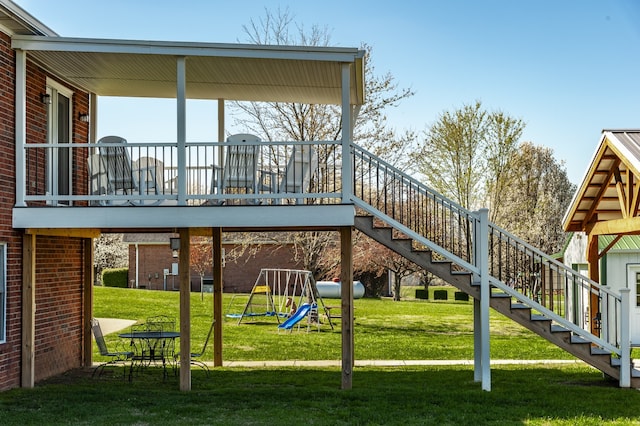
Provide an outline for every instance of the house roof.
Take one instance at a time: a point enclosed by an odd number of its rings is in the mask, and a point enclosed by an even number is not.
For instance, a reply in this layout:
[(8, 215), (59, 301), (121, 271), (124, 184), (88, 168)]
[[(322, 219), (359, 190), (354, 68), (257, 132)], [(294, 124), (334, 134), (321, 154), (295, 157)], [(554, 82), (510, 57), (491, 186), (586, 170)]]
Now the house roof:
[(364, 51), (356, 48), (230, 44), (74, 38), (17, 35), (12, 38), (12, 48), (27, 51), (27, 57), (52, 73), (81, 89), (102, 96), (176, 98), (177, 60), (180, 56), (186, 58), (186, 97), (192, 99), (219, 99), (247, 101), (296, 102), (318, 104), (342, 104), (342, 64), (350, 64), (350, 104), (357, 105), (364, 104)]
[(603, 130), (599, 145), (593, 156), (579, 189), (575, 194), (563, 219), (563, 226), (566, 231), (586, 231), (591, 224), (602, 221), (608, 221), (638, 216), (638, 206), (640, 202), (638, 177), (640, 177), (640, 130)]
[(0, 0), (0, 30), (5, 29), (3, 30), (11, 35), (17, 34), (28, 35), (37, 35), (58, 36), (55, 32), (12, 1), (6, 0)]
[[(620, 238), (609, 250), (609, 252), (614, 251), (640, 251), (640, 236), (634, 235), (625, 235)], [(617, 237), (613, 235), (603, 235), (598, 238), (598, 245), (600, 250), (602, 250), (609, 246), (614, 240)]]

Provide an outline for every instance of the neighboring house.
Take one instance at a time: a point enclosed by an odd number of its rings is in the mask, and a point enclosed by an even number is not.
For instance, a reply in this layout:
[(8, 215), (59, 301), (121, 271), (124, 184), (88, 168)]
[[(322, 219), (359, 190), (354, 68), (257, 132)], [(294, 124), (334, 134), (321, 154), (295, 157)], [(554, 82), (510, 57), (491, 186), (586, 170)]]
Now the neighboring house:
[[(602, 235), (598, 240), (598, 252), (602, 254), (598, 262), (599, 274), (599, 283), (607, 286), (616, 291), (625, 288), (629, 288), (636, 294), (633, 280), (635, 276), (629, 276), (629, 269), (640, 267), (640, 235), (628, 235), (617, 238), (613, 235)], [(571, 236), (562, 255), (564, 264), (586, 275), (588, 274), (587, 246), (587, 235), (582, 232), (574, 232)], [(574, 310), (575, 317), (583, 322), (583, 327), (588, 328), (593, 317), (590, 309), (588, 292), (583, 290), (583, 294), (574, 294), (574, 298), (569, 301), (570, 308)], [(640, 344), (640, 315), (632, 315), (630, 323), (631, 339), (634, 344)], [(632, 299), (634, 306), (639, 301)]]
[[(174, 258), (169, 243), (170, 234), (147, 233), (123, 234), (123, 241), (129, 245), (129, 279), (130, 287), (170, 291), (179, 289), (179, 278), (176, 272), (178, 265), (178, 259)], [(259, 275), (262, 268), (301, 269), (301, 265), (295, 261), (294, 250), (292, 244), (275, 244), (271, 242), (254, 243), (243, 251), (239, 245), (232, 242), (224, 242), (223, 247), (225, 255), (223, 266), (223, 291), (229, 293), (250, 293)], [(201, 276), (191, 259), (192, 266), (190, 275), (191, 291), (201, 292)], [(204, 272), (204, 277), (208, 280), (212, 279), (213, 270), (210, 261)]]

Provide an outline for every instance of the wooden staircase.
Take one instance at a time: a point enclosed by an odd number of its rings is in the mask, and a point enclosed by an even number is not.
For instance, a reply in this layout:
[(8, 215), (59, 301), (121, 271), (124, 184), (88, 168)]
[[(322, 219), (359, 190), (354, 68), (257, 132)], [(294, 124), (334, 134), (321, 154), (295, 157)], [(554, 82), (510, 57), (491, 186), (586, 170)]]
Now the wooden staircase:
[[(619, 379), (620, 373), (620, 361), (608, 352), (594, 345), (590, 342), (576, 335), (571, 331), (557, 324), (541, 312), (533, 312), (530, 307), (516, 301), (511, 296), (496, 288), (491, 288), (490, 306), (502, 314), (601, 371), (604, 375), (612, 378)], [(450, 261), (433, 260), (432, 251), (416, 249), (417, 244), (410, 238), (404, 237), (392, 227), (375, 220), (373, 216), (364, 215), (355, 217), (355, 225), (356, 229), (464, 292), (477, 299), (480, 297), (480, 286), (472, 281), (472, 275), (467, 271), (462, 270)], [(631, 376), (631, 387), (640, 389), (640, 371), (632, 367)]]

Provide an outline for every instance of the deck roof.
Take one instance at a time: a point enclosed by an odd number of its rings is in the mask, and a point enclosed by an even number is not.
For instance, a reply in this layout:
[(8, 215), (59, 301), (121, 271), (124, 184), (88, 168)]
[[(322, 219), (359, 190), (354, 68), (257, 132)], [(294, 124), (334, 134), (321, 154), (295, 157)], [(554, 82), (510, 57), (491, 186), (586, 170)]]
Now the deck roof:
[(598, 222), (629, 218), (638, 216), (640, 199), (638, 192), (640, 188), (640, 130), (604, 130), (597, 149), (592, 158), (591, 162), (563, 220), (563, 226), (566, 231), (587, 231), (589, 227)]
[(15, 35), (12, 40), (12, 48), (26, 51), (29, 58), (52, 73), (81, 89), (102, 96), (176, 98), (176, 57), (186, 57), (186, 97), (192, 99), (220, 99), (246, 101), (294, 102), (316, 104), (342, 104), (342, 64), (350, 64), (350, 104), (358, 105), (364, 104), (364, 51), (356, 48), (296, 46), (280, 46), (159, 41), (72, 38), (25, 35)]

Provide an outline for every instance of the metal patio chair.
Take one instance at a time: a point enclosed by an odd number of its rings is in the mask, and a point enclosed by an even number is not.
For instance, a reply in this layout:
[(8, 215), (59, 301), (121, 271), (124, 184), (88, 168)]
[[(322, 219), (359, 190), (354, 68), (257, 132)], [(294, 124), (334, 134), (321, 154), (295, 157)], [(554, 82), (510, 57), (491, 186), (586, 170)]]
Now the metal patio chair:
[[(106, 366), (122, 363), (124, 369), (123, 376), (126, 375), (126, 361), (133, 361), (134, 352), (130, 351), (110, 351), (107, 346), (99, 322), (95, 317), (91, 321), (92, 331), (97, 345), (102, 356), (109, 357), (109, 361), (103, 363), (96, 367), (97, 368), (93, 371), (92, 378), (99, 371), (98, 376), (102, 375)], [(133, 367), (133, 363), (131, 362), (129, 369), (129, 380), (131, 380), (132, 371)]]

